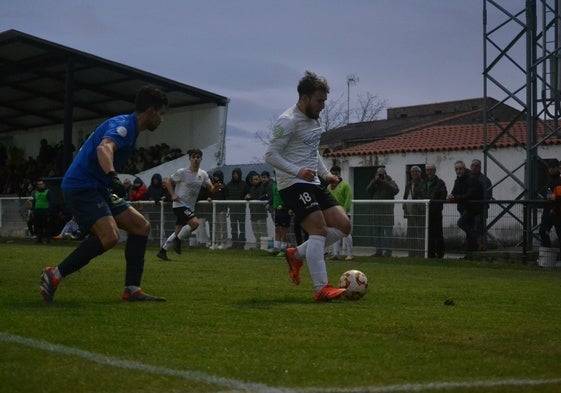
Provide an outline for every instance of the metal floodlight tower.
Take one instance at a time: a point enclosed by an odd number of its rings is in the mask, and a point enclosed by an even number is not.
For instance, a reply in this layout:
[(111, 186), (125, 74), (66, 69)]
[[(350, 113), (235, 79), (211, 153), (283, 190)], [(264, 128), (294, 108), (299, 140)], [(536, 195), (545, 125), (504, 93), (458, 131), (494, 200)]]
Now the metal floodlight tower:
[[(543, 161), (539, 156), (540, 147), (549, 139), (561, 136), (560, 130), (561, 52), (561, 0), (483, 0), (484, 54), (484, 93), (485, 101), (484, 124), (484, 170), (487, 171), (487, 162), (491, 161), (504, 172), (504, 176), (496, 185), (503, 182), (512, 181), (522, 187), (523, 192), (515, 196), (515, 200), (534, 200), (538, 198), (538, 174), (543, 165)], [(525, 162), (513, 164), (502, 162), (494, 154), (499, 140), (507, 138), (526, 151)], [(501, 104), (506, 104), (520, 109), (521, 114), (502, 124), (495, 120), (495, 111), (498, 111)], [(526, 142), (517, 139), (512, 131), (516, 122), (524, 122), (526, 126)], [(524, 218), (535, 229), (537, 221), (537, 208), (528, 208)], [(488, 141), (488, 130), (490, 125), (496, 126), (500, 130), (499, 135)], [(498, 104), (490, 106), (487, 98), (489, 89), (494, 90), (490, 96), (499, 100)], [(525, 242), (531, 247), (533, 230), (525, 235)], [(508, 211), (512, 205), (505, 206), (500, 217), (506, 214), (513, 215)]]
[(347, 80), (346, 78), (347, 86), (347, 124), (351, 123), (350, 122), (350, 86), (352, 85), (356, 85), (359, 81), (359, 77), (353, 74), (349, 74), (351, 75), (347, 75)]

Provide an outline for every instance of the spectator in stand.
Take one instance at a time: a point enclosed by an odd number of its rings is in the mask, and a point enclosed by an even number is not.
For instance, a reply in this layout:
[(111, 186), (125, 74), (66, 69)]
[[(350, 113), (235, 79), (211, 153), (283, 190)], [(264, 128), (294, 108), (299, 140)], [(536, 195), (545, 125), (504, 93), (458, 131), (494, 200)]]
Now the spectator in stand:
[[(265, 203), (261, 204), (253, 203), (249, 203), (250, 219), (254, 236), (256, 241), (256, 249), (261, 249), (261, 238), (267, 236), (267, 216), (268, 214)], [(262, 184), (260, 175), (255, 171), (250, 179), (250, 184), (251, 184), (245, 197), (246, 201), (269, 201), (269, 197)]]
[(49, 244), (52, 236), (51, 219), (52, 212), (55, 207), (55, 197), (53, 192), (47, 188), (45, 182), (42, 180), (38, 180), (35, 188), (37, 188), (33, 194), (33, 206), (32, 208), (34, 217), (37, 240), (36, 238), (36, 243), (42, 243), (44, 238)]
[[(336, 183), (332, 183), (328, 185), (327, 189), (341, 205), (344, 209), (350, 220), (350, 215), (352, 199), (352, 191), (348, 182), (344, 181), (341, 177), (341, 168), (338, 166), (333, 166), (330, 170), (331, 174), (335, 176), (340, 180)], [(345, 242), (347, 252), (347, 256), (345, 259), (348, 261), (353, 260), (353, 253), (352, 249), (353, 245), (352, 236), (350, 233), (348, 235), (337, 241), (333, 245), (333, 250), (331, 260), (339, 260), (342, 242)]]
[(137, 176), (133, 182), (129, 197), (129, 201), (139, 201), (146, 200), (147, 196), (147, 188), (143, 181), (138, 177)]
[(232, 245), (232, 249), (244, 249), (246, 238), (245, 231), (246, 203), (239, 203), (239, 201), (244, 201), (247, 193), (247, 184), (242, 178), (242, 172), (240, 168), (234, 168), (232, 172), (231, 179), (225, 187), (225, 192), (227, 200), (238, 201), (238, 203), (233, 203), (229, 205), (230, 223), (231, 227)]
[(424, 183), (424, 198), (430, 199), (429, 210), (429, 223), (428, 246), (428, 257), (433, 258), (435, 257), (441, 259), (444, 255), (443, 219), (442, 215), (443, 203), (448, 195), (446, 186), (443, 180), (436, 175), (436, 167), (433, 163), (425, 165), (425, 169), (427, 177)]
[(551, 247), (550, 231), (554, 226), (558, 239), (561, 239), (561, 212), (559, 212), (555, 209), (553, 192), (557, 187), (561, 186), (560, 167), (559, 160), (555, 159), (547, 161), (547, 176), (545, 182), (545, 186), (541, 193), (546, 201), (544, 202), (539, 231), (542, 247)]
[[(404, 203), (403, 206), (404, 216), (407, 220), (407, 236), (409, 252), (409, 257), (424, 257), (424, 235), (425, 213), (425, 206), (420, 204)], [(406, 185), (403, 200), (415, 200), (424, 199), (423, 181), (420, 167), (415, 165), (410, 168), (410, 178)]]
[(151, 178), (151, 182), (147, 189), (147, 199), (155, 202), (156, 204), (162, 202), (166, 202), (170, 200), (169, 194), (166, 188), (163, 186), (162, 177), (159, 173), (154, 173)]
[[(373, 256), (378, 257), (384, 256), (388, 257), (392, 257), (393, 239), (394, 213), (394, 203), (388, 203), (386, 204), (374, 204), (372, 208), (372, 216), (374, 235), (374, 244), (376, 251)], [(388, 175), (383, 167), (378, 168), (374, 177), (368, 185), (366, 189), (370, 194), (373, 200), (394, 200), (399, 191), (398, 187), (394, 180)]]
[(467, 249), (465, 258), (470, 260), (473, 256), (473, 252), (477, 251), (478, 247), (477, 241), (481, 234), (479, 228), (476, 224), (477, 220), (481, 220), (484, 213), (484, 205), (481, 203), (475, 203), (472, 201), (483, 201), (484, 191), (480, 182), (468, 172), (463, 161), (457, 161), (454, 165), (455, 171), (457, 176), (451, 193), (447, 198), (448, 201), (457, 203), (457, 210), (461, 214), (456, 225), (466, 233), (466, 247)]

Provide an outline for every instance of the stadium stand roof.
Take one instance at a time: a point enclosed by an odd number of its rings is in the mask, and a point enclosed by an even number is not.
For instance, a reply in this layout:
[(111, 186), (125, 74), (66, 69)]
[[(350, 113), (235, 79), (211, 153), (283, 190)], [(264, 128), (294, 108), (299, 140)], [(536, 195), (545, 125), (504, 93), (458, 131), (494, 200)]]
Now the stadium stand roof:
[(148, 84), (158, 86), (167, 93), (170, 108), (184, 107), (208, 103), (213, 103), (220, 106), (226, 106), (229, 100), (225, 97), (171, 80), (166, 78), (105, 59), (14, 30), (8, 30), (0, 33), (0, 133), (41, 127), (109, 117), (123, 113), (133, 112), (135, 94), (140, 86)]

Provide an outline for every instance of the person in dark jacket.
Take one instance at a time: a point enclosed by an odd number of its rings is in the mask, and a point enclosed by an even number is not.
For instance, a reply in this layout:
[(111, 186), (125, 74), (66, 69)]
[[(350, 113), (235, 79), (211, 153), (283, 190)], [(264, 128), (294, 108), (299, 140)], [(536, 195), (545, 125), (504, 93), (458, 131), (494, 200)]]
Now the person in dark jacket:
[(484, 191), (480, 182), (474, 177), (466, 171), (465, 163), (462, 161), (457, 161), (454, 165), (455, 171), (457, 176), (451, 193), (447, 198), (448, 201), (457, 203), (457, 209), (461, 215), (456, 225), (465, 232), (466, 236), (467, 249), (466, 258), (471, 258), (473, 252), (477, 250), (477, 240), (480, 235), (479, 227), (475, 225), (478, 219), (482, 219), (484, 214), (485, 206), (481, 203), (477, 203), (473, 201), (482, 201), (484, 198)]
[(147, 200), (151, 200), (156, 202), (154, 203), (165, 202), (170, 200), (169, 194), (167, 190), (163, 185), (162, 181), (162, 177), (159, 173), (155, 173), (151, 178), (151, 182), (147, 190)]
[(550, 231), (552, 227), (555, 227), (558, 239), (561, 239), (561, 212), (555, 211), (553, 193), (556, 187), (561, 186), (560, 167), (559, 169), (560, 162), (556, 159), (548, 160), (548, 165), (546, 183), (544, 189), (542, 190), (542, 194), (546, 201), (543, 208), (539, 230), (542, 247), (551, 247)]
[[(215, 210), (214, 241), (213, 248), (218, 249), (223, 249), (227, 239), (227, 221), (226, 219), (228, 207), (226, 204), (217, 203), (214, 208)], [(212, 176), (214, 187), (215, 185), (215, 192), (212, 197), (214, 201), (222, 201), (227, 199), (224, 180), (224, 173), (220, 170), (215, 170)]]
[[(374, 245), (376, 249), (374, 256), (379, 257), (383, 256), (392, 257), (393, 239), (394, 213), (394, 203), (388, 203), (386, 204), (374, 204), (372, 208), (372, 213), (374, 236)], [(368, 185), (366, 189), (370, 194), (373, 200), (393, 200), (400, 191), (395, 181), (388, 175), (383, 167), (378, 168), (374, 177)]]
[(244, 201), (247, 193), (247, 184), (242, 177), (242, 172), (240, 168), (234, 168), (232, 174), (230, 182), (226, 185), (225, 190), (226, 200), (238, 201), (229, 205), (231, 231), (232, 239), (232, 248), (237, 249), (244, 249), (246, 239), (245, 234), (246, 203), (240, 203)]
[[(408, 253), (410, 257), (424, 257), (424, 236), (425, 214), (425, 206), (421, 204), (403, 203), (404, 216), (407, 220), (407, 238), (409, 251)], [(408, 181), (407, 181), (403, 197), (404, 200), (416, 200), (425, 199), (422, 174), (421, 168), (417, 165), (410, 167), (410, 176)]]
[(442, 213), (443, 207), (443, 203), (446, 199), (448, 194), (446, 185), (443, 180), (436, 175), (436, 168), (433, 163), (425, 165), (425, 170), (427, 177), (424, 183), (424, 198), (430, 199), (429, 210), (429, 223), (428, 246), (428, 258), (443, 258), (445, 249), (444, 247), (443, 226), (443, 218)]

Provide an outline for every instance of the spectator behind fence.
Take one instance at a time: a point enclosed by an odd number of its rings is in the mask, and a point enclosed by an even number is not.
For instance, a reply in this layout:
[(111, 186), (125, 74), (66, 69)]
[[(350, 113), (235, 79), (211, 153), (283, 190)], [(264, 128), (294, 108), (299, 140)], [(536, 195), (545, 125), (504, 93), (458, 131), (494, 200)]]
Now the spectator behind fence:
[(168, 192), (166, 188), (164, 187), (161, 174), (157, 173), (154, 173), (151, 178), (151, 182), (147, 189), (147, 193), (146, 198), (148, 200), (154, 201), (156, 204), (162, 202), (166, 202), (170, 201), (170, 197)]
[(427, 177), (424, 183), (424, 199), (430, 199), (429, 210), (429, 223), (428, 246), (428, 258), (443, 258), (445, 250), (443, 232), (443, 216), (442, 218), (443, 202), (447, 197), (447, 189), (443, 180), (436, 175), (436, 168), (434, 164), (427, 164), (425, 167)]
[(548, 161), (547, 175), (544, 188), (541, 192), (546, 201), (544, 204), (539, 229), (540, 238), (542, 247), (552, 247), (550, 236), (551, 227), (554, 227), (560, 244), (561, 244), (561, 212), (558, 212), (554, 205), (555, 198), (553, 194), (555, 189), (561, 185), (559, 162), (556, 158)]
[[(473, 159), (470, 167), (472, 176), (480, 183), (482, 187), (484, 192), (483, 199), (488, 201), (493, 199), (493, 194), (492, 183), (488, 177), (481, 172), (482, 166), (480, 159)], [(474, 225), (478, 226), (479, 236), (477, 240), (478, 250), (484, 250), (486, 247), (486, 221), (488, 217), (489, 204), (487, 203), (482, 206), (484, 207), (483, 214), (480, 218)]]
[(132, 201), (141, 201), (146, 199), (147, 195), (147, 188), (143, 181), (138, 177), (136, 177), (133, 182), (131, 192), (130, 190), (129, 200)]
[[(261, 204), (255, 203), (250, 203), (249, 206), (251, 224), (256, 243), (256, 249), (261, 249), (261, 239), (267, 236), (267, 218), (268, 212), (265, 203)], [(245, 197), (246, 201), (264, 201), (268, 202), (269, 197), (262, 183), (260, 175), (255, 171), (250, 179), (250, 186)]]
[(42, 180), (38, 180), (36, 184), (36, 189), (33, 194), (33, 201), (32, 208), (34, 219), (36, 235), (36, 243), (42, 243), (44, 239), (48, 243), (50, 243), (53, 233), (51, 225), (53, 211), (55, 207), (55, 196), (53, 192), (47, 188), (45, 182)]
[[(230, 223), (231, 227), (232, 245), (232, 249), (244, 249), (246, 238), (245, 224), (246, 212), (246, 203), (232, 203), (229, 206)], [(245, 201), (245, 197), (247, 193), (247, 185), (242, 176), (242, 172), (240, 168), (234, 168), (231, 175), (231, 179), (227, 184), (225, 188), (225, 193), (227, 200), (236, 201)]]
[[(404, 203), (403, 206), (404, 216), (407, 221), (407, 231), (408, 253), (410, 257), (424, 257), (424, 242), (425, 206), (418, 203), (414, 204)], [(406, 185), (403, 197), (404, 200), (416, 200), (425, 199), (424, 189), (424, 182), (420, 167), (415, 165), (410, 168), (410, 175), (409, 180)]]
[(457, 222), (458, 227), (464, 231), (466, 235), (466, 259), (473, 258), (473, 253), (478, 247), (477, 242), (480, 235), (480, 226), (476, 223), (483, 218), (484, 210), (484, 205), (473, 201), (482, 201), (484, 194), (483, 187), (477, 179), (468, 172), (463, 161), (457, 161), (454, 165), (455, 171), (457, 176), (451, 193), (447, 198), (448, 201), (457, 203), (457, 209), (460, 214), (460, 217)]
[[(376, 250), (374, 256), (379, 257), (383, 256), (392, 257), (393, 239), (394, 213), (394, 203), (388, 203), (386, 204), (374, 204), (372, 208), (372, 216), (374, 240), (374, 246)], [(399, 188), (393, 179), (387, 174), (385, 168), (378, 168), (374, 177), (365, 189), (370, 193), (372, 200), (394, 200), (396, 195), (399, 193)]]
[(269, 201), (273, 208), (274, 215), (275, 231), (274, 249), (273, 251), (274, 255), (281, 257), (286, 257), (286, 250), (288, 246), (288, 228), (290, 227), (291, 217), (290, 210), (286, 207), (278, 190), (278, 186), (276, 182), (273, 182), (272, 187), (272, 199)]
[[(215, 214), (214, 237), (213, 249), (222, 249), (225, 247), (227, 239), (227, 213), (228, 207), (224, 204), (214, 204)], [(213, 200), (217, 200), (221, 201), (226, 200), (226, 193), (224, 181), (224, 173), (220, 170), (215, 170), (212, 176), (215, 191), (213, 194)]]
[[(339, 179), (337, 183), (328, 184), (327, 189), (341, 205), (349, 218), (351, 218), (350, 214), (352, 199), (352, 191), (348, 182), (344, 181), (341, 177), (341, 168), (338, 166), (334, 166), (330, 169), (330, 173)], [(348, 261), (353, 260), (353, 247), (352, 236), (349, 232), (349, 234), (333, 244), (333, 247), (331, 260), (339, 260), (343, 241), (345, 243), (347, 255), (345, 259)]]

